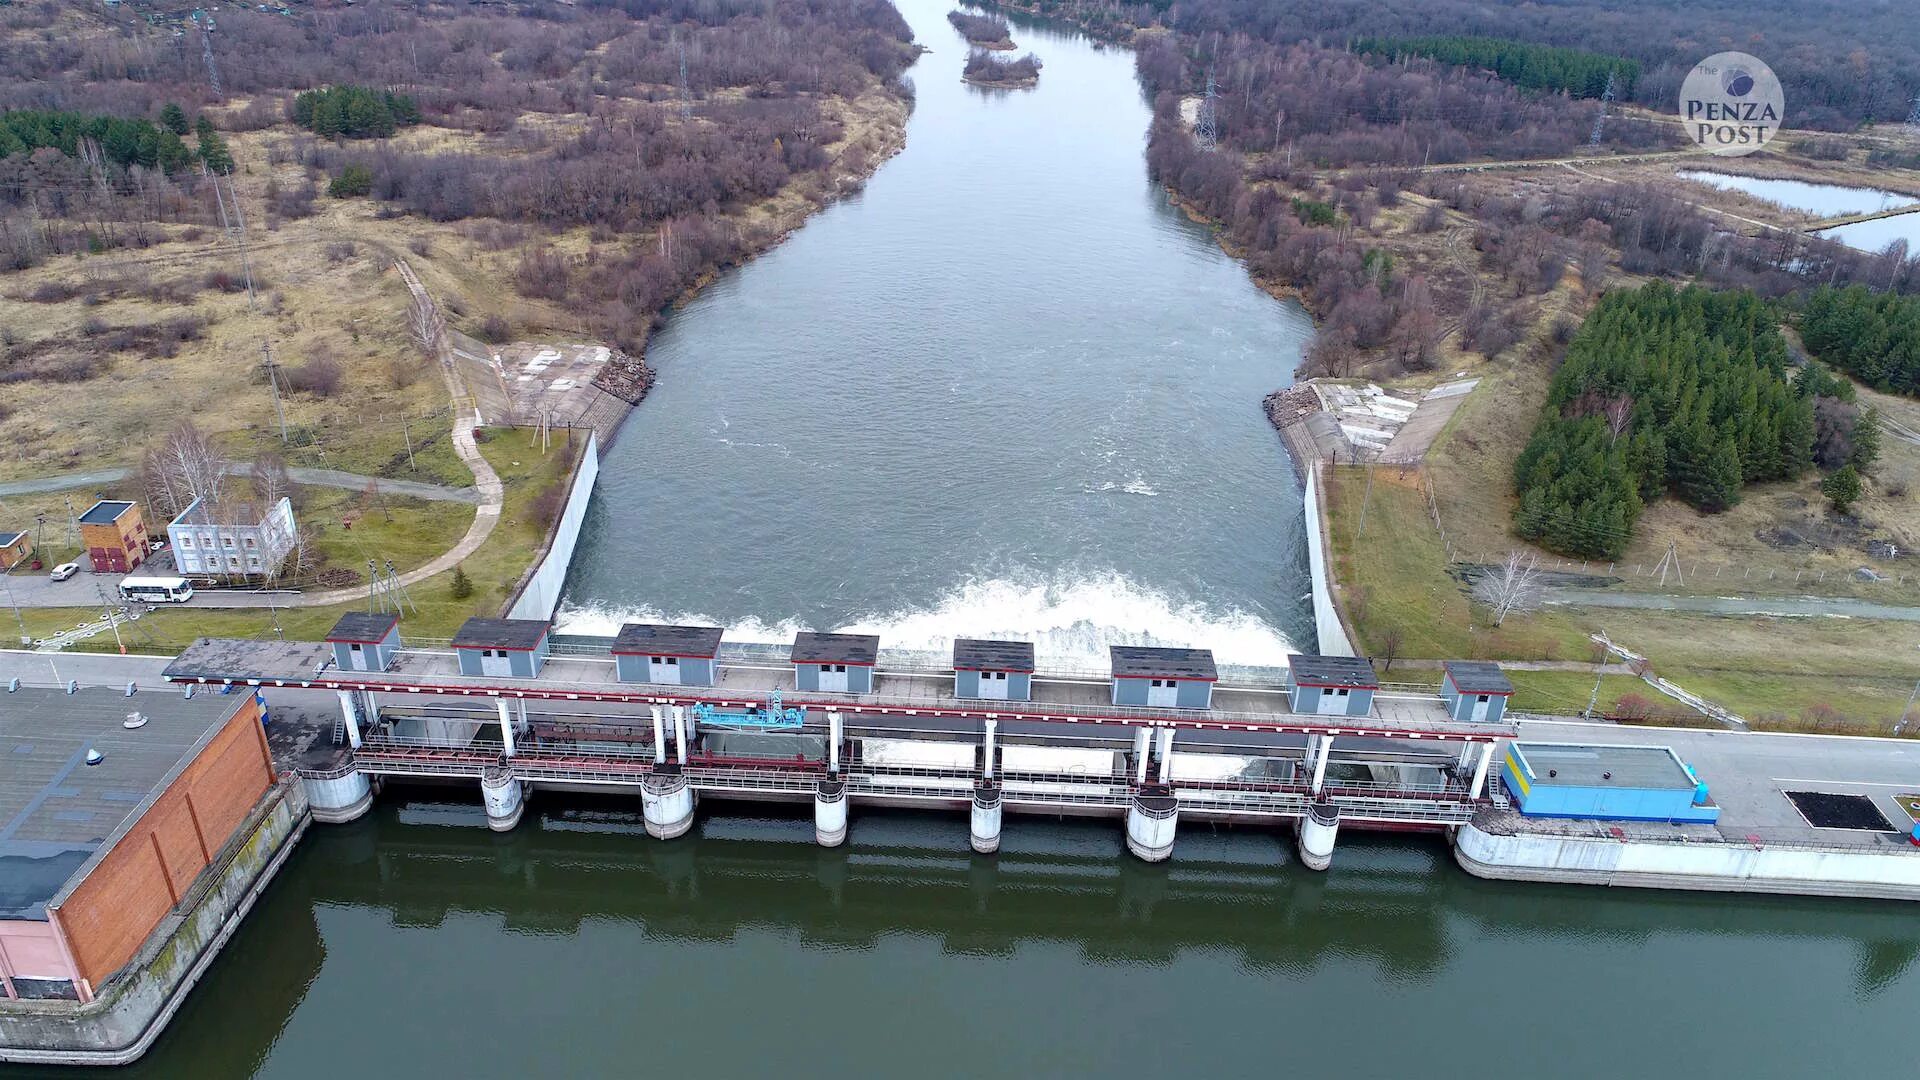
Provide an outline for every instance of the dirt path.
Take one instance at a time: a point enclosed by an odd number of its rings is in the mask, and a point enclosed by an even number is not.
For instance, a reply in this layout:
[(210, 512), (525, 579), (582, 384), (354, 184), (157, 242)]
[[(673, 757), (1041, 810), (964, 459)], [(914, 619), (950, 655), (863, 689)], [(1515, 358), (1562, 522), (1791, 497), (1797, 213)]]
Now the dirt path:
[[(479, 502), (473, 523), (459, 543), (425, 565), (400, 576), (399, 583), (408, 586), (451, 570), (481, 547), (499, 522), (504, 500), (504, 484), (478, 448), (474, 435), (479, 417), (466, 404), (471, 400), (454, 368), (444, 331), (435, 348), (455, 411), (451, 443), (458, 457), (473, 471)], [(366, 596), (364, 585), (328, 591), (275, 596), (272, 602), (287, 607), (317, 607), (358, 601)], [(413, 270), (402, 260), (396, 259), (394, 266), (416, 301), (430, 306), (435, 303)], [(260, 593), (256, 602), (244, 606), (267, 606), (268, 598)]]

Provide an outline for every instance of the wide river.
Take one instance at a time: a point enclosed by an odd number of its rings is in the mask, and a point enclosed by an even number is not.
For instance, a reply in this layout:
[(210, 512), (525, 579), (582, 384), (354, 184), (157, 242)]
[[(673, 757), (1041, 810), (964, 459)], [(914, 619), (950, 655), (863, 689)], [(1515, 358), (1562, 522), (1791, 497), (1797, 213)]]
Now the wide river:
[[(965, 815), (855, 813), (847, 847), (819, 850), (809, 814), (716, 806), (686, 839), (649, 841), (635, 799), (594, 802), (538, 793), (515, 832), (489, 833), (476, 796), (389, 791), (359, 823), (314, 827), (148, 1058), (123, 1076), (222, 1078), (876, 1077), (1897, 1077), (1913, 1072), (1920, 920), (1907, 905), (1495, 884), (1465, 876), (1439, 840), (1343, 834), (1329, 873), (1304, 871), (1281, 832), (1184, 826), (1172, 861), (1148, 866), (1123, 853), (1120, 823), (1009, 818), (997, 858), (970, 855)], [(910, 145), (857, 201), (828, 211), (773, 254), (720, 283), (673, 320), (656, 351), (663, 382), (616, 448), (572, 604), (610, 618), (639, 610), (707, 614), (733, 625), (871, 625), (927, 645), (956, 630), (1034, 632), (1068, 653), (1143, 630), (1265, 659), (1303, 625), (1294, 486), (1257, 399), (1284, 381), (1309, 326), (1299, 311), (1266, 298), (1146, 184), (1139, 155), (1146, 119), (1124, 53), (1021, 27), (1048, 67), (1035, 95), (975, 94), (954, 82), (960, 51), (936, 4), (912, 3), (907, 14), (936, 52), (922, 60)]]
[(723, 278), (674, 315), (648, 347), (660, 381), (609, 452), (559, 615), (565, 629), (608, 632), (638, 615), (725, 625), (733, 638), (786, 641), (797, 628), (876, 631), (889, 646), (940, 650), (955, 636), (1011, 635), (1037, 641), (1042, 655), (1104, 663), (1107, 643), (1204, 644), (1229, 663), (1283, 664), (1288, 641), (1312, 645), (1298, 488), (1260, 399), (1290, 382), (1313, 325), (1299, 305), (1274, 300), (1146, 178), (1142, 152), (1150, 116), (1125, 49), (1095, 49), (1086, 39), (1023, 26), (1017, 40), (1045, 60), (1040, 87), (1030, 92), (979, 90), (958, 80), (966, 49), (937, 1), (902, 4), (918, 39), (932, 49), (910, 74), (919, 91), (904, 152), (881, 169), (862, 195), (824, 211), (777, 249)]

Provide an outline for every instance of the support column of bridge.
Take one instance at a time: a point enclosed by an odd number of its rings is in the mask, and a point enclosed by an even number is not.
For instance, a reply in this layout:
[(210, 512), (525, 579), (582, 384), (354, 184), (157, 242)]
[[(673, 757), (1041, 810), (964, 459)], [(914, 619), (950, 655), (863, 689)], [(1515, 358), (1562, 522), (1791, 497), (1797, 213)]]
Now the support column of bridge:
[(1474, 770), (1470, 790), (1470, 798), (1480, 799), (1485, 791), (1494, 749), (1493, 743), (1480, 744), (1480, 752)]
[(1158, 747), (1156, 753), (1159, 765), (1158, 774), (1159, 782), (1164, 785), (1170, 785), (1172, 781), (1172, 750), (1177, 728), (1169, 727), (1158, 728)]
[(680, 765), (671, 763), (661, 763), (643, 779), (642, 786), (643, 816), (647, 832), (656, 839), (669, 840), (683, 835), (690, 829), (694, 814), (695, 796)]
[(498, 710), (504, 755), (511, 758), (515, 753), (512, 709), (508, 700), (504, 698), (497, 698), (496, 702)]
[(1178, 821), (1178, 804), (1169, 787), (1151, 786), (1133, 793), (1127, 817), (1127, 848), (1137, 857), (1149, 862), (1163, 861), (1171, 855)]
[(845, 783), (836, 777), (820, 780), (816, 787), (815, 808), (816, 840), (822, 847), (836, 847), (845, 841), (848, 824), (848, 797)]
[[(511, 766), (503, 762), (490, 765), (484, 770), (481, 781), (481, 790), (490, 828), (495, 831), (508, 831), (515, 827), (521, 818), (524, 806), (524, 793), (520, 782), (516, 779)], [(502, 701), (502, 710), (506, 707)]]
[[(357, 819), (369, 809), (373, 800), (371, 782), (365, 774), (348, 767), (338, 775), (302, 777), (302, 784), (314, 820), (325, 823), (344, 823)], [(350, 750), (358, 750), (363, 744), (359, 715), (359, 692), (338, 690)]]
[(992, 854), (999, 849), (1003, 814), (1001, 786), (989, 777), (976, 782), (972, 798), (970, 835), (972, 849), (979, 854)]
[(1333, 741), (1332, 735), (1308, 735), (1307, 740), (1307, 764), (1311, 771), (1310, 790), (1313, 795), (1317, 796), (1323, 791), (1326, 769)]
[(1312, 870), (1321, 871), (1329, 868), (1339, 825), (1339, 807), (1324, 799), (1313, 802), (1299, 824), (1298, 850), (1302, 863)]
[(1151, 728), (1136, 728), (1134, 746), (1134, 784), (1140, 785), (1146, 782), (1153, 733)]
[(344, 720), (349, 747), (356, 750), (362, 746), (362, 730), (359, 722), (357, 692), (340, 688), (337, 692)]

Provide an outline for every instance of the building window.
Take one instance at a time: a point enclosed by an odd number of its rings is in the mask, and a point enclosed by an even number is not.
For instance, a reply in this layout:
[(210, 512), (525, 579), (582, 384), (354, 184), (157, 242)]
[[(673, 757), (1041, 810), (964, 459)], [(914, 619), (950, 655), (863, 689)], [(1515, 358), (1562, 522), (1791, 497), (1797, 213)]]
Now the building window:
[(666, 666), (677, 666), (678, 661), (678, 657), (668, 656), (663, 657), (657, 656), (652, 658), (653, 663)]
[(248, 564), (251, 569), (258, 569), (260, 566), (260, 558), (256, 555), (248, 555)]
[(254, 549), (257, 545), (255, 539), (251, 536), (244, 538), (244, 546), (249, 549)]
[(200, 533), (202, 546), (208, 548), (216, 547), (214, 541), (212, 534), (203, 532), (201, 535)]
[(1477, 696), (1477, 702), (1481, 704), (1485, 704), (1489, 702), (1491, 696), (1483, 694)]
[(193, 541), (191, 536), (186, 534), (182, 534), (179, 539), (179, 546), (184, 549), (192, 549), (194, 546)]
[(1335, 697), (1345, 697), (1349, 696), (1350, 691), (1345, 688), (1341, 688), (1334, 691)]
[(353, 653), (359, 653), (363, 651), (362, 643), (350, 643), (350, 651)]
[(223, 547), (230, 550), (235, 547), (233, 536), (222, 536), (222, 543)]
[(238, 556), (228, 556), (229, 569), (238, 570), (241, 566), (240, 561)]

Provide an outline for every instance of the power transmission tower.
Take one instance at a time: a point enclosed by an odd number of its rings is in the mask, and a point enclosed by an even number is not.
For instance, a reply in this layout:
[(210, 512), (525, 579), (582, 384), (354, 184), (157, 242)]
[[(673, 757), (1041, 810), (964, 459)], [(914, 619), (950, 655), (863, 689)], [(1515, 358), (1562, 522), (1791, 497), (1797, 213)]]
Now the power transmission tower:
[[(263, 338), (261, 343), (263, 354), (263, 366), (267, 375), (275, 408), (283, 446), (288, 444), (288, 434), (283, 402), (278, 389), (277, 362), (274, 358), (270, 343)], [(411, 449), (409, 452), (411, 462)]]
[(198, 21), (202, 43), (203, 58), (212, 90), (216, 97), (224, 97), (221, 81), (214, 57), (211, 43), (212, 17), (209, 15)]
[(1677, 541), (1670, 541), (1665, 552), (1656, 567), (1660, 574), (1660, 585), (1665, 586), (1669, 571), (1674, 575), (1677, 583), (1681, 585), (1685, 584), (1684, 575), (1677, 553)]
[(678, 91), (680, 112), (683, 119), (692, 117), (693, 106), (689, 82), (687, 52), (684, 40), (676, 37), (676, 44), (678, 52)]
[(1920, 93), (1914, 97), (1912, 109), (1907, 120), (1907, 124), (1916, 134), (1920, 134)]
[(1599, 112), (1593, 126), (1588, 144), (1589, 148), (1599, 148), (1602, 143), (1605, 122), (1610, 104), (1615, 100), (1616, 86), (1615, 73), (1610, 70), (1605, 88), (1601, 100)]
[(1217, 83), (1213, 69), (1209, 67), (1206, 90), (1197, 112), (1194, 134), (1197, 144), (1204, 150), (1210, 151), (1216, 148), (1218, 138), (1216, 105), (1218, 96)]

